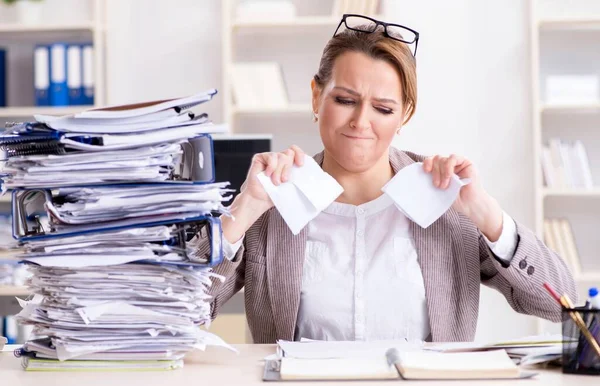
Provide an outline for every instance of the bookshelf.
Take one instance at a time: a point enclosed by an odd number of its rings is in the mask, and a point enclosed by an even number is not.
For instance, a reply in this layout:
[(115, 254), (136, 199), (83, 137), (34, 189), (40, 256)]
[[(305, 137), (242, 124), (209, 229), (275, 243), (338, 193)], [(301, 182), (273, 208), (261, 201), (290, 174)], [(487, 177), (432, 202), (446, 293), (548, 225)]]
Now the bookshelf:
[(55, 24), (33, 25), (26, 25), (14, 23), (0, 23), (0, 33), (8, 34), (15, 33), (29, 33), (52, 32), (83, 31), (94, 31), (97, 27), (94, 22), (81, 22), (83, 23), (63, 24)]
[(340, 20), (338, 17), (328, 16), (300, 16), (292, 19), (279, 21), (274, 20), (270, 21), (237, 20), (232, 21), (232, 29), (249, 28), (268, 28), (272, 27), (275, 28), (298, 27), (325, 26), (337, 26)]
[[(59, 115), (70, 114), (94, 107), (105, 105), (106, 88), (105, 73), (105, 58), (106, 4), (105, 0), (83, 0), (88, 3), (89, 19), (83, 20), (73, 20), (58, 22), (51, 20), (38, 24), (21, 24), (5, 20), (0, 22), (0, 46), (6, 43), (13, 43), (19, 45), (23, 43), (32, 47), (39, 42), (66, 41), (87, 41), (92, 43), (94, 47), (94, 70), (95, 106), (82, 105), (78, 106), (52, 107), (48, 106), (42, 107), (13, 105), (9, 99), (9, 107), (0, 107), (0, 118), (13, 118), (19, 120), (38, 114)], [(21, 68), (13, 68), (9, 68), (7, 77), (15, 77), (13, 72), (19, 72)], [(28, 79), (20, 74), (22, 79)]]
[[(600, 159), (594, 155), (598, 150), (600, 122), (600, 95), (588, 102), (554, 103), (547, 101), (548, 93), (545, 82), (549, 75), (595, 75), (600, 77), (600, 71), (594, 63), (600, 50), (598, 44), (600, 33), (600, 5), (584, 0), (569, 2), (569, 9), (561, 8), (561, 3), (550, 0), (530, 0), (530, 29), (533, 145), (535, 230), (538, 236), (550, 244), (553, 233), (555, 238), (558, 231), (545, 232), (544, 227), (558, 219), (566, 219), (570, 227), (576, 252), (562, 256), (571, 267), (578, 289), (580, 304), (585, 301), (588, 286), (600, 285), (600, 265), (596, 263), (597, 237), (593, 231), (600, 223)], [(568, 142), (581, 141), (586, 149), (593, 185), (583, 188), (547, 186), (542, 163), (544, 148), (553, 137)], [(538, 332), (559, 331), (560, 327), (538, 319)], [(567, 170), (569, 165), (563, 163), (562, 167)], [(565, 236), (563, 231), (561, 240), (564, 244)], [(573, 254), (578, 260), (572, 262)], [(575, 173), (585, 173), (580, 169)]]
[[(265, 17), (259, 19), (246, 16), (238, 17), (239, 0), (222, 0), (222, 86), (219, 91), (223, 105), (223, 120), (229, 124), (232, 133), (268, 133), (273, 135), (273, 150), (281, 150), (294, 143), (310, 154), (320, 151), (323, 147), (317, 135), (307, 135), (308, 131), (316, 129), (312, 119), (310, 84), (312, 77), (317, 70), (322, 50), (339, 22), (342, 14), (336, 7), (343, 3), (336, 0), (292, 0), (296, 15), (278, 18), (267, 12)], [(275, 62), (279, 64), (282, 72), (283, 86), (287, 95), (287, 103), (280, 107), (270, 106), (257, 106), (247, 107), (236, 104), (232, 76), (236, 63), (249, 63), (252, 62)], [(354, 6), (363, 7), (371, 6), (376, 10), (377, 0), (354, 1)], [(273, 81), (277, 91), (280, 82)], [(245, 90), (253, 89), (246, 85)]]

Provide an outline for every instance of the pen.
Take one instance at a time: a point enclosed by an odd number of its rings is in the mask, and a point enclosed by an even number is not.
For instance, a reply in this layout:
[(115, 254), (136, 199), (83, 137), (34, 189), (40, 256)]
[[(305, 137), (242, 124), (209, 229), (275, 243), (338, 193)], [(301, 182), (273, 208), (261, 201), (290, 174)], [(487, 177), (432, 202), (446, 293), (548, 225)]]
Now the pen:
[[(594, 349), (600, 358), (600, 346), (588, 329), (585, 324), (579, 313), (573, 311), (569, 311), (568, 313), (590, 344)], [(557, 302), (567, 309), (573, 309), (574, 306), (569, 298), (566, 294), (561, 297), (556, 292), (548, 283), (544, 283), (544, 287)]]

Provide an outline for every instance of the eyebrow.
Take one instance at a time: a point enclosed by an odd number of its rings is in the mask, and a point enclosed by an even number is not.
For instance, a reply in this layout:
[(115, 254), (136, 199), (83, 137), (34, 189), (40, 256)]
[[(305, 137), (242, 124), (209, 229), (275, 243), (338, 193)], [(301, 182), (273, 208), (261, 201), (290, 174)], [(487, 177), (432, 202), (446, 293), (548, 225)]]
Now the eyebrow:
[[(339, 86), (337, 86), (332, 89), (337, 89), (345, 91), (350, 94), (355, 96), (359, 96), (361, 95), (357, 92), (351, 89), (345, 87)], [(394, 99), (384, 98), (375, 98), (376, 101), (381, 102), (387, 103), (398, 104)]]

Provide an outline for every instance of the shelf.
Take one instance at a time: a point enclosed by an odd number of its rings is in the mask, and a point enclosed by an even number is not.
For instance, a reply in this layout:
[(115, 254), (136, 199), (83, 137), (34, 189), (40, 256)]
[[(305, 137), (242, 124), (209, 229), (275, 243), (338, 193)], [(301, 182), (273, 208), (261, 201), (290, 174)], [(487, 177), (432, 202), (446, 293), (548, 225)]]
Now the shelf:
[(285, 107), (273, 107), (243, 108), (239, 108), (235, 106), (232, 109), (233, 114), (272, 114), (270, 113), (279, 114), (311, 114), (312, 110), (310, 104), (290, 104)]
[(65, 115), (77, 113), (95, 107), (93, 106), (74, 106), (54, 107), (45, 106), (41, 107), (4, 107), (0, 108), (0, 117), (23, 117), (32, 116), (35, 114), (60, 115)]
[(542, 192), (544, 197), (600, 197), (600, 188), (588, 189), (554, 189), (544, 188)]
[(30, 294), (31, 293), (29, 289), (25, 286), (0, 285), (0, 296), (26, 296)]
[(299, 27), (322, 26), (334, 26), (340, 22), (341, 17), (325, 16), (307, 16), (303, 17), (298, 17), (286, 20), (238, 20), (233, 22), (232, 26), (234, 29), (239, 28), (258, 28), (281, 27)]
[(592, 102), (594, 103), (576, 104), (553, 104), (540, 105), (540, 113), (568, 113), (584, 111), (591, 111), (600, 110), (600, 102)]
[(575, 276), (574, 278), (576, 281), (583, 282), (600, 282), (600, 272), (589, 272), (581, 274)]
[(596, 17), (584, 18), (551, 18), (540, 20), (538, 21), (538, 25), (541, 29), (552, 30), (562, 30), (566, 29), (579, 30), (600, 30), (600, 16)]
[(58, 32), (81, 31), (93, 31), (95, 28), (94, 23), (90, 22), (89, 23), (67, 24), (58, 24), (36, 25), (16, 24), (0, 23), (0, 33), (22, 33), (45, 32)]

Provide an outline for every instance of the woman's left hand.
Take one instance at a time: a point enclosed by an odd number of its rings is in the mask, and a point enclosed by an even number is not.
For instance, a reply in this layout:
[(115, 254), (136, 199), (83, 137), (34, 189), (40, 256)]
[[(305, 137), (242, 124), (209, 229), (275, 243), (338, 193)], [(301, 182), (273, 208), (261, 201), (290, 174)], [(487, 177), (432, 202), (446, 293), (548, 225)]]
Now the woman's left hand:
[(462, 187), (456, 200), (453, 205), (455, 209), (469, 217), (489, 240), (493, 242), (497, 241), (502, 231), (503, 213), (501, 208), (497, 201), (486, 192), (481, 183), (478, 177), (477, 171), (471, 161), (461, 156), (453, 155), (446, 157), (437, 155), (426, 158), (423, 162), (424, 172), (431, 173), (434, 186), (441, 189), (445, 189), (449, 187), (451, 175), (455, 174), (461, 179), (466, 178), (470, 178), (470, 183)]

